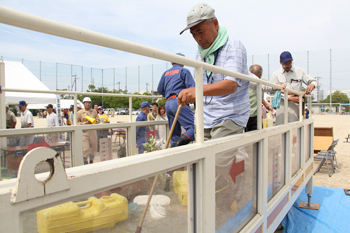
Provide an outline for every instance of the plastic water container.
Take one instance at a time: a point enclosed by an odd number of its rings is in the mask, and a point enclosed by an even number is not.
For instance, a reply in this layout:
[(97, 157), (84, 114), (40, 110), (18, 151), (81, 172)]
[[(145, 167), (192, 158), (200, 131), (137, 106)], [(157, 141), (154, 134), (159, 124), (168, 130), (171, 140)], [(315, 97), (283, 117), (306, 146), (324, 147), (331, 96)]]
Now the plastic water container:
[(188, 183), (187, 179), (188, 175), (187, 171), (175, 171), (173, 174), (173, 186), (175, 193), (179, 194), (178, 195), (178, 198), (182, 206), (187, 206), (188, 187)]
[(104, 196), (99, 199), (91, 196), (87, 201), (74, 203), (70, 202), (39, 211), (37, 213), (37, 229), (39, 233), (78, 232), (88, 232), (103, 228), (112, 227), (118, 222), (128, 219), (128, 202), (126, 198), (116, 193), (113, 193), (109, 196)]

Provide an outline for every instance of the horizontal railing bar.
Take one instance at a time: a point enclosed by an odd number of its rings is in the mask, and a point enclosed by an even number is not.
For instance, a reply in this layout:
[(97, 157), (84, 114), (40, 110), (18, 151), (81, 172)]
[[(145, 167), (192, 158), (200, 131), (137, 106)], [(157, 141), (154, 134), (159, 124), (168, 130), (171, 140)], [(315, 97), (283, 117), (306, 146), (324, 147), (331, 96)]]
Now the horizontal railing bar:
[[(227, 146), (232, 150), (239, 148), (245, 144), (250, 144), (268, 137), (282, 134), (295, 128), (300, 128), (304, 124), (300, 122), (293, 122), (287, 127), (282, 125), (273, 128), (269, 128), (259, 131), (248, 133), (251, 135), (243, 134), (230, 136), (204, 142), (204, 144), (193, 144), (182, 147), (178, 147), (165, 150), (157, 151), (150, 153), (143, 154), (140, 156), (129, 156), (122, 159), (115, 159), (97, 163), (90, 165), (68, 168), (66, 170), (68, 177), (72, 176), (76, 177), (85, 176), (99, 172), (103, 170), (107, 170), (118, 167), (119, 168), (127, 166), (132, 166), (136, 164), (140, 164), (154, 160), (162, 159), (165, 157), (170, 157), (175, 154), (178, 156), (200, 150), (205, 150), (207, 153), (199, 153), (189, 158), (186, 157), (186, 160), (176, 162), (176, 164), (166, 165), (162, 168), (153, 167), (154, 172), (152, 174), (156, 173), (160, 171), (169, 169), (175, 166), (179, 166), (182, 164), (188, 164), (199, 160), (205, 158), (211, 149), (220, 145), (220, 151), (225, 151)], [(121, 182), (126, 182), (129, 177), (124, 177)], [(146, 170), (143, 175), (147, 176), (150, 175)], [(3, 187), (1, 181), (0, 186), (0, 194)], [(8, 182), (4, 187), (10, 188)], [(219, 153), (218, 151), (212, 152), (215, 153)], [(245, 141), (241, 140), (244, 138), (246, 139)], [(264, 133), (260, 131), (266, 131)]]
[(41, 93), (58, 94), (72, 95), (76, 94), (78, 95), (97, 96), (102, 96), (121, 97), (126, 97), (145, 98), (164, 98), (163, 96), (159, 95), (145, 95), (125, 94), (119, 94), (109, 93), (89, 92), (84, 92), (68, 91), (64, 91), (44, 90), (24, 89), (18, 89), (2, 87), (2, 91), (15, 92), (37, 93)]
[[(169, 52), (135, 43), (100, 33), (69, 25), (64, 24), (56, 21), (47, 19), (0, 6), (0, 23), (14, 26), (43, 33), (79, 41), (119, 50), (144, 56), (185, 65), (196, 68), (197, 67), (201, 67), (205, 70), (230, 76), (271, 86), (277, 89), (282, 89), (282, 87), (260, 79), (258, 80), (243, 74), (195, 60), (190, 58), (179, 56)], [(293, 91), (298, 94), (302, 94), (302, 92)]]
[(136, 127), (147, 126), (166, 125), (169, 123), (166, 121), (142, 121), (138, 122), (119, 123), (101, 124), (97, 124), (66, 126), (51, 127), (25, 128), (21, 128), (13, 130), (14, 129), (0, 129), (0, 137), (28, 135), (35, 134), (56, 133), (60, 133), (73, 132), (77, 130), (89, 131), (90, 130), (113, 129), (116, 128), (130, 128), (132, 124)]

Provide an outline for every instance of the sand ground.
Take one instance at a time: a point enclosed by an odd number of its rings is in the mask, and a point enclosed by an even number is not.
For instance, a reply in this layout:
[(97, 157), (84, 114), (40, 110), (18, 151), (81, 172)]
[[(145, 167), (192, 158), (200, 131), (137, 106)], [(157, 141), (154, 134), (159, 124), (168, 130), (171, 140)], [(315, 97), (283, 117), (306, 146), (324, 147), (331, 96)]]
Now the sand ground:
[[(336, 155), (338, 163), (338, 168), (336, 168), (335, 173), (330, 177), (329, 177), (326, 164), (323, 166), (319, 172), (315, 174), (314, 179), (314, 186), (320, 186), (338, 188), (350, 188), (350, 183), (349, 179), (350, 175), (350, 143), (344, 143), (345, 139), (350, 133), (350, 115), (313, 115), (312, 117), (315, 121), (315, 127), (333, 127), (334, 140), (339, 139), (337, 146), (335, 147)], [(315, 162), (315, 169), (317, 166), (317, 162)]]
[[(337, 152), (338, 167), (332, 177), (329, 177), (326, 164), (324, 164), (320, 171), (314, 175), (314, 185), (319, 186), (339, 188), (350, 188), (350, 182), (348, 178), (350, 175), (350, 143), (344, 143), (345, 139), (350, 132), (350, 115), (313, 115), (312, 117), (315, 121), (315, 127), (333, 127), (334, 139), (340, 139), (335, 149)], [(130, 115), (117, 115), (114, 117), (110, 117), (111, 123), (124, 122), (130, 121)], [(34, 117), (35, 127), (46, 127), (46, 119), (42, 118)], [(20, 119), (21, 118), (17, 117), (18, 123), (16, 128), (20, 128)], [(137, 120), (136, 119), (137, 115), (132, 116), (133, 121)], [(317, 160), (314, 167), (316, 168), (318, 164)]]

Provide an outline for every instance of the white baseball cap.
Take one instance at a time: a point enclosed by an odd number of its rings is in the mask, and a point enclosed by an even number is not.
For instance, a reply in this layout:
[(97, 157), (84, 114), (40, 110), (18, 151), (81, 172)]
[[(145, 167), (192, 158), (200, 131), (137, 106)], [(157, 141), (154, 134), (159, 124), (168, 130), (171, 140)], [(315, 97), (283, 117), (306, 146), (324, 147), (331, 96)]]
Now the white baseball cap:
[(187, 27), (183, 30), (180, 32), (180, 36), (185, 30), (187, 30), (196, 25), (206, 20), (210, 19), (215, 18), (215, 10), (207, 4), (203, 3), (198, 3), (200, 4), (195, 5), (189, 12), (187, 16)]
[(83, 103), (86, 102), (91, 102), (91, 101), (90, 97), (86, 97), (83, 99)]

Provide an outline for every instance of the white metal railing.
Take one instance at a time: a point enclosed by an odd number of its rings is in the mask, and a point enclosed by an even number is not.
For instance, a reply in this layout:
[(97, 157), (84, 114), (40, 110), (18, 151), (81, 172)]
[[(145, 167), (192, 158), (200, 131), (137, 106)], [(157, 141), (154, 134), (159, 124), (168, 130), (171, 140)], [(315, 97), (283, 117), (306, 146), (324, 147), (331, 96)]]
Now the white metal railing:
[[(45, 195), (20, 203), (10, 202), (11, 196), (21, 194), (16, 192), (16, 187), (20, 182), (20, 178), (1, 182), (0, 187), (0, 230), (6, 232), (23, 232), (22, 217), (21, 213), (30, 210), (37, 210), (105, 190), (183, 166), (188, 166), (189, 183), (196, 186), (189, 186), (188, 223), (188, 232), (215, 232), (215, 155), (228, 150), (237, 149), (243, 146), (258, 143), (256, 180), (257, 188), (257, 214), (245, 225), (240, 226), (244, 232), (256, 232), (260, 229), (264, 232), (273, 232), (290, 208), (304, 187), (312, 177), (312, 172), (307, 172), (314, 165), (312, 156), (306, 162), (303, 150), (305, 142), (303, 134), (305, 127), (311, 126), (311, 136), (313, 132), (313, 120), (304, 121), (300, 116), (300, 121), (281, 126), (204, 142), (203, 128), (203, 102), (197, 101), (196, 118), (196, 143), (192, 145), (136, 156), (66, 169), (70, 189), (49, 195)], [(0, 6), (0, 23), (6, 24), (31, 30), (110, 48), (195, 67), (196, 91), (196, 99), (203, 100), (203, 82), (202, 77), (203, 69), (214, 72), (258, 83), (257, 94), (257, 102), (261, 103), (261, 85), (268, 85), (280, 90), (281, 86), (262, 80), (257, 80), (245, 75), (174, 54), (109, 36), (35, 16)], [(268, 176), (268, 137), (284, 134), (286, 139), (285, 146), (285, 184), (271, 200), (267, 202)], [(83, 130), (92, 129), (102, 129), (112, 127), (123, 127), (128, 128), (128, 140), (133, 148), (134, 133), (136, 126), (159, 124), (147, 122), (148, 123), (131, 123), (91, 126), (76, 126), (47, 129), (41, 128), (16, 130), (12, 131), (0, 130), (0, 137), (50, 132), (72, 132), (74, 150), (76, 158), (75, 166), (82, 164), (81, 138)], [(291, 172), (292, 156), (292, 133), (293, 129), (300, 129), (300, 166), (297, 173), (292, 176)], [(76, 99), (78, 92), (37, 91), (40, 93), (57, 93), (74, 94)], [(288, 98), (288, 91), (296, 93), (301, 97), (304, 93), (285, 89), (285, 101)], [(288, 123), (288, 101), (285, 102), (285, 123)], [(261, 130), (261, 109), (258, 107), (258, 126)], [(4, 97), (0, 94), (0, 106), (4, 107)], [(276, 217), (270, 220), (283, 203), (284, 204)], [(1, 80), (4, 91), (21, 91), (6, 88)], [(291, 191), (298, 182), (294, 196)], [(300, 101), (299, 105), (300, 115), (303, 110)], [(100, 181), (91, 186), (91, 180)], [(0, 75), (4, 77), (4, 71), (0, 68)], [(116, 95), (96, 93), (98, 95)], [(111, 176), (114, 179), (104, 179)], [(310, 144), (313, 145), (312, 136)]]

